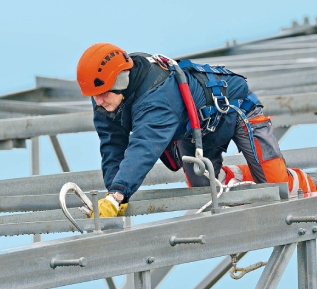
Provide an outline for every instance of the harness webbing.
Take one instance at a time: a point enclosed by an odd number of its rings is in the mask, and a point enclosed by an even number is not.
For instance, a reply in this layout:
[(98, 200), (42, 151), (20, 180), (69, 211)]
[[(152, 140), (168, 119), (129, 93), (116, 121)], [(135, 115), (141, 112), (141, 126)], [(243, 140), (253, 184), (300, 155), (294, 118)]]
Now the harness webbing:
[[(205, 106), (199, 109), (200, 117), (203, 121), (208, 120), (203, 129), (202, 136), (210, 132), (214, 132), (223, 115), (236, 111), (239, 115), (240, 119), (242, 119), (247, 129), (251, 147), (252, 150), (257, 163), (259, 163), (259, 160), (256, 151), (252, 129), (250, 124), (243, 110), (247, 113), (255, 104), (259, 104), (259, 101), (256, 95), (252, 93), (245, 98), (247, 99), (235, 100), (229, 103), (227, 97), (227, 82), (221, 79), (217, 80), (214, 74), (227, 75), (237, 75), (223, 66), (214, 67), (204, 63), (204, 65), (193, 63), (189, 60), (184, 60), (179, 63), (180, 68), (186, 68), (190, 67), (201, 73), (205, 73), (208, 79), (205, 83), (205, 86), (212, 89), (212, 97), (214, 104), (213, 106)], [(225, 88), (226, 95), (223, 95), (221, 88)]]
[[(178, 64), (182, 69), (185, 68), (191, 67), (195, 69), (196, 71), (200, 72), (211, 73), (228, 75), (234, 74), (237, 75), (239, 74), (234, 73), (228, 69), (227, 69), (223, 66), (211, 66), (208, 64), (200, 65), (202, 64), (193, 63), (189, 60), (183, 60), (178, 63)], [(241, 76), (244, 78), (246, 78), (242, 76), (243, 75), (239, 75)]]
[(228, 106), (236, 111), (239, 115), (245, 124), (247, 129), (250, 142), (251, 147), (255, 158), (257, 163), (260, 163), (257, 155), (255, 146), (253, 134), (252, 129), (250, 123), (245, 115), (242, 110), (237, 107), (233, 105), (229, 104)]

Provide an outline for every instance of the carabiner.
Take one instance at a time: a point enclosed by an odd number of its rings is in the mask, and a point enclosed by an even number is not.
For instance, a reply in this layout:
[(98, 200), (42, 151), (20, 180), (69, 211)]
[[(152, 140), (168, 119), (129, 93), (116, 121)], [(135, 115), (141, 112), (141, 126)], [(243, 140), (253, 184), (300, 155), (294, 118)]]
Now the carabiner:
[(91, 201), (76, 184), (71, 182), (66, 182), (62, 187), (60, 191), (59, 200), (61, 208), (64, 214), (75, 227), (82, 233), (83, 233), (83, 231), (76, 222), (70, 214), (67, 208), (66, 203), (66, 195), (69, 190), (73, 190), (78, 197), (80, 198), (84, 205), (78, 209), (80, 210), (88, 216), (92, 214), (93, 210), (93, 206)]

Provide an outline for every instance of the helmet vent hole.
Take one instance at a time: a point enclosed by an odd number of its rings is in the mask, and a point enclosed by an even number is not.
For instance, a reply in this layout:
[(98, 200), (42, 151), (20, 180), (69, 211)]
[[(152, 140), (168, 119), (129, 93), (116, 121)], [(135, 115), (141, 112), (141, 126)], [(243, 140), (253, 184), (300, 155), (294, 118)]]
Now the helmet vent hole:
[(98, 72), (101, 72), (103, 70), (100, 68), (98, 68)]
[(98, 78), (95, 78), (94, 81), (94, 86), (97, 87), (104, 85), (104, 81)]

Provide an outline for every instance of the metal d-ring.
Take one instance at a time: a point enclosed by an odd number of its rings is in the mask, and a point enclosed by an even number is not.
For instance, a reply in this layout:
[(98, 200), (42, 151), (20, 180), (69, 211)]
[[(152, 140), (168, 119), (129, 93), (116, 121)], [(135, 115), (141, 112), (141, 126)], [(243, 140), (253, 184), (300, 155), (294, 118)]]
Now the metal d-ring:
[(218, 98), (213, 95), (212, 98), (213, 96), (214, 103), (217, 109), (220, 113), (226, 114), (228, 112), (230, 107), (229, 106), (229, 102), (227, 98), (227, 97), (224, 96), (225, 103), (226, 109), (224, 109), (224, 110), (220, 108), (218, 102)]

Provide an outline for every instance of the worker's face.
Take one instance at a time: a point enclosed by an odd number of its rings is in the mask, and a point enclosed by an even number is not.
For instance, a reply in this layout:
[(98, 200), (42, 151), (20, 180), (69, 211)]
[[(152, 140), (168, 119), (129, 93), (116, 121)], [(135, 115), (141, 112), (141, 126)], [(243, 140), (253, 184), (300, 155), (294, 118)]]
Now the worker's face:
[(111, 92), (107, 92), (94, 96), (93, 97), (97, 105), (100, 106), (104, 107), (107, 111), (111, 112), (116, 110), (116, 109), (121, 103), (123, 99), (123, 95), (122, 94), (118, 94)]

